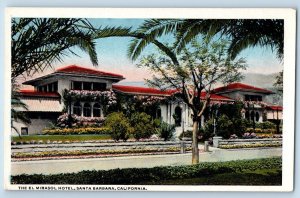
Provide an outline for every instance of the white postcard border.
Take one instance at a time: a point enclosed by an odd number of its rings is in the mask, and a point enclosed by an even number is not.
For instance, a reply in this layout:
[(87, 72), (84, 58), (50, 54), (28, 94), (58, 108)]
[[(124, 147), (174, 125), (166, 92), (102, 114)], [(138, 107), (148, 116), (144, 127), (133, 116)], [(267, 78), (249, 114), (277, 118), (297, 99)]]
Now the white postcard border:
[[(294, 135), (295, 127), (294, 123), (295, 119), (295, 61), (296, 31), (296, 10), (285, 8), (250, 8), (246, 9), (232, 8), (136, 8), (15, 8), (6, 8), (5, 27), (5, 84), (4, 113), (5, 117), (4, 124), (4, 163), (4, 180), (5, 188), (9, 190), (20, 190), (18, 186), (31, 186), (37, 190), (35, 186), (61, 186), (59, 185), (16, 185), (10, 184), (11, 157), (10, 132), (10, 96), (10, 67), (11, 63), (10, 22), (12, 17), (56, 17), (65, 18), (69, 17), (84, 18), (192, 18), (215, 19), (232, 19), (236, 18), (243, 19), (284, 19), (284, 85), (283, 104), (284, 108), (283, 131), (283, 172), (282, 186), (144, 186), (147, 190), (154, 191), (280, 191), (293, 191), (294, 163)], [(114, 185), (117, 187), (126, 185)], [(100, 185), (106, 187), (111, 185)], [(88, 185), (79, 185), (83, 187)]]

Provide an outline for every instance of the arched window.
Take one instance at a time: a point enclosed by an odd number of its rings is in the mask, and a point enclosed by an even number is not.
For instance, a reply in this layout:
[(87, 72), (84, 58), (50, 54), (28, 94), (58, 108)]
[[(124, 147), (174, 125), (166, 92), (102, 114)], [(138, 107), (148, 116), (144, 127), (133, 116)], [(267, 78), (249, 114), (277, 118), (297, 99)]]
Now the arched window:
[(259, 113), (257, 111), (255, 115), (256, 119), (256, 122), (258, 122), (260, 117)]
[(254, 121), (255, 114), (254, 111), (251, 111), (251, 121)]
[(156, 117), (157, 119), (161, 119), (161, 108), (157, 108), (156, 113)]
[(93, 117), (100, 117), (101, 115), (101, 109), (99, 103), (95, 103), (93, 106)]
[(74, 102), (73, 109), (73, 114), (75, 114), (79, 116), (81, 116), (82, 108), (80, 102), (76, 102), (75, 104)]
[(175, 125), (177, 126), (181, 126), (182, 116), (182, 111), (180, 107), (178, 105), (175, 109), (175, 118), (174, 116), (175, 121)]
[(245, 116), (245, 117), (248, 121), (250, 117), (249, 116), (249, 111), (246, 111)]
[(83, 109), (83, 116), (86, 117), (91, 117), (91, 105), (89, 103), (85, 103)]

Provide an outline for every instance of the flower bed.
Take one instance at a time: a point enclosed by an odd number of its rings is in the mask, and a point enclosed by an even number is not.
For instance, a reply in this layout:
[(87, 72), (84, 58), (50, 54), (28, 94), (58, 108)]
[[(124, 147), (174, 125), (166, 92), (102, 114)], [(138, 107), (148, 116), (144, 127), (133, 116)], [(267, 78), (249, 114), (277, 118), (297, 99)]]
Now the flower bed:
[(46, 129), (41, 132), (46, 135), (75, 135), (92, 134), (107, 134), (109, 129), (100, 127), (95, 128), (89, 127), (84, 127), (82, 128), (72, 128), (54, 129)]
[(233, 149), (246, 148), (250, 148), (267, 147), (281, 147), (282, 145), (282, 143), (255, 143), (253, 144), (241, 144), (225, 145), (219, 145), (219, 148), (224, 149)]
[[(126, 149), (115, 149), (117, 150), (109, 149), (105, 149), (87, 150), (83, 150), (63, 151), (46, 151), (30, 153), (21, 152), (17, 152), (12, 154), (12, 158), (37, 158), (44, 157), (65, 156), (73, 156), (94, 155), (101, 155), (114, 154), (118, 154), (143, 153), (154, 153), (177, 152), (181, 151), (179, 147), (169, 147), (167, 148), (146, 148)], [(191, 147), (187, 147), (186, 150), (189, 151), (191, 150)]]

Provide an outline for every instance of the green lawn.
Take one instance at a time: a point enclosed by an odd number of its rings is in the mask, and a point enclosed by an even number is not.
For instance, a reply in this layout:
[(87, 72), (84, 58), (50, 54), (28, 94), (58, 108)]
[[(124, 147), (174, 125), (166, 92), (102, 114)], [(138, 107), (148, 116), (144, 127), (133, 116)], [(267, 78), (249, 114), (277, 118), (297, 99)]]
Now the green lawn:
[(60, 141), (64, 142), (69, 141), (69, 142), (80, 141), (87, 141), (104, 140), (108, 140), (112, 139), (110, 135), (106, 135), (102, 134), (104, 135), (33, 135), (18, 137), (19, 136), (12, 137), (12, 141), (15, 142), (37, 141), (43, 140), (41, 141), (46, 142), (49, 140), (52, 142), (55, 141)]

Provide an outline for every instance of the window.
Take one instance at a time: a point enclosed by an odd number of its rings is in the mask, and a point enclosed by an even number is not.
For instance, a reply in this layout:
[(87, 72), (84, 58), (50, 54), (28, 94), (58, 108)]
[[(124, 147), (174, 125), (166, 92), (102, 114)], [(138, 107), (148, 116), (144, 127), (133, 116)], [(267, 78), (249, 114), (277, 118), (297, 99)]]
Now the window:
[(83, 116), (86, 117), (91, 117), (91, 105), (89, 103), (85, 103), (83, 109)]
[(106, 83), (93, 83), (93, 90), (100, 91), (106, 90)]
[(53, 92), (54, 91), (53, 88), (53, 84), (48, 84), (48, 92)]
[(81, 116), (82, 107), (81, 106), (80, 102), (76, 102), (73, 106), (73, 114), (75, 114), (79, 116)]
[(58, 82), (54, 82), (53, 84), (53, 88), (54, 90), (52, 91), (57, 92), (58, 90)]
[(250, 117), (249, 116), (249, 111), (246, 111), (245, 116), (245, 117), (248, 121)]
[(262, 101), (262, 96), (256, 95), (245, 95), (245, 101)]
[(156, 118), (161, 119), (161, 109), (159, 107), (156, 112)]
[(21, 135), (28, 135), (28, 127), (21, 127)]
[(45, 85), (42, 87), (42, 91), (47, 92), (47, 85)]
[(83, 90), (92, 90), (92, 83), (88, 82), (83, 82)]
[(74, 81), (73, 82), (73, 89), (76, 90), (81, 90), (82, 88), (82, 82)]
[(258, 112), (257, 111), (255, 116), (256, 118), (256, 122), (258, 122), (260, 117)]
[(254, 115), (255, 115), (254, 111), (251, 111), (251, 121), (254, 121)]
[(180, 107), (178, 105), (175, 109), (174, 120), (175, 118), (175, 126), (181, 126), (182, 115), (182, 111)]
[(99, 103), (95, 103), (93, 107), (93, 117), (100, 117), (101, 115), (101, 109)]

